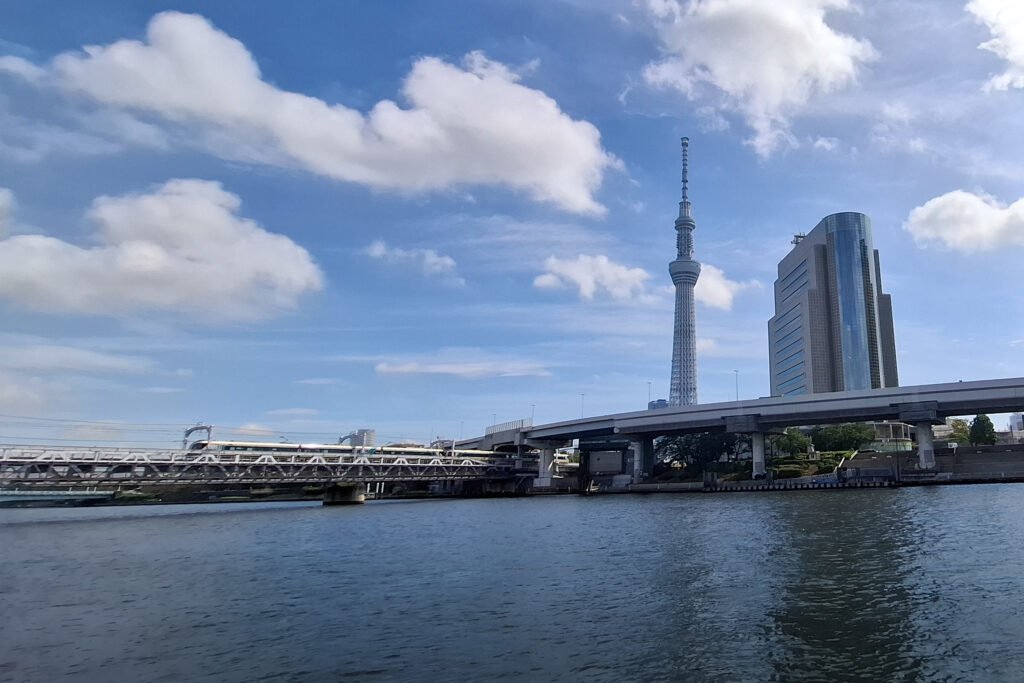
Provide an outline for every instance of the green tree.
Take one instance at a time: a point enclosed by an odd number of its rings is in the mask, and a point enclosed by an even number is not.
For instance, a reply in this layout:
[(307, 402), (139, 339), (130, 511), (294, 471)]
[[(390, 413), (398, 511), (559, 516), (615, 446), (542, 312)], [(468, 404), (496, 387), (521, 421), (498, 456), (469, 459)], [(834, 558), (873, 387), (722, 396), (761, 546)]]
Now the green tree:
[(815, 428), (811, 434), (811, 438), (817, 450), (822, 451), (846, 451), (855, 450), (874, 440), (874, 431), (870, 424), (862, 423), (841, 423), (843, 424), (820, 426)]
[(948, 440), (954, 442), (961, 444), (965, 444), (971, 441), (968, 422), (963, 419), (951, 419), (948, 423), (952, 430)]
[(995, 428), (990, 418), (984, 414), (978, 414), (972, 421), (970, 425), (969, 436), (970, 443), (973, 445), (986, 444), (990, 445), (996, 443)]
[(663, 437), (655, 442), (655, 457), (658, 462), (678, 462), (685, 465), (687, 476), (699, 473), (709, 463), (716, 461), (723, 455), (732, 451), (736, 447), (737, 435), (721, 432), (703, 432), (673, 437)]
[(798, 428), (791, 427), (786, 429), (784, 434), (775, 439), (775, 445), (778, 450), (789, 455), (793, 455), (807, 452), (808, 447), (811, 443), (811, 439), (802, 433)]

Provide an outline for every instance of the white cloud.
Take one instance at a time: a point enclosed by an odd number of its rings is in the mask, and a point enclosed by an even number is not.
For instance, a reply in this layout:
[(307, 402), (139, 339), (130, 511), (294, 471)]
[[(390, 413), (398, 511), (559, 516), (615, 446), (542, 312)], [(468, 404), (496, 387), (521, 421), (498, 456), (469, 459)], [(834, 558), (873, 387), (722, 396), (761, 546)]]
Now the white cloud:
[(0, 73), (7, 73), (23, 79), (30, 82), (40, 82), (46, 75), (46, 70), (22, 58), (10, 55), (0, 56)]
[(696, 301), (710, 307), (725, 310), (731, 310), (736, 295), (747, 289), (758, 288), (762, 286), (758, 281), (753, 280), (745, 282), (730, 280), (721, 269), (709, 264), (702, 264), (701, 273), (694, 290), (694, 297)]
[(152, 373), (158, 366), (150, 359), (136, 356), (118, 355), (65, 346), (46, 344), (0, 344), (0, 408), (22, 412), (30, 409), (50, 407), (55, 403), (68, 397), (70, 390), (62, 381), (72, 375), (115, 375)]
[(755, 134), (749, 142), (761, 156), (767, 156), (784, 144), (797, 145), (789, 129), (789, 119), (815, 96), (839, 90), (855, 82), (862, 66), (877, 56), (870, 43), (836, 31), (826, 21), (827, 11), (852, 9), (848, 0), (690, 0), (684, 5), (677, 0), (648, 0), (648, 7), (658, 29), (666, 59), (647, 65), (643, 76), (650, 85), (677, 89), (693, 100), (705, 100), (710, 93), (720, 108), (741, 113)]
[[(649, 272), (641, 268), (631, 268), (613, 262), (603, 255), (594, 256), (580, 255), (576, 260), (548, 258), (545, 263), (546, 272), (534, 278), (534, 287), (543, 288), (576, 287), (580, 297), (592, 301), (599, 292), (606, 292), (616, 301), (637, 301), (648, 302), (659, 296), (674, 296), (674, 287), (666, 286), (648, 289)], [(702, 264), (702, 271), (694, 291), (695, 301), (707, 306), (724, 310), (730, 310), (737, 295), (744, 290), (761, 287), (760, 283), (754, 280), (743, 282), (728, 279), (722, 270), (711, 264)]]
[(552, 256), (545, 260), (546, 272), (534, 278), (534, 286), (540, 288), (559, 288), (568, 286), (577, 288), (581, 298), (592, 301), (597, 293), (605, 292), (617, 300), (631, 300), (644, 294), (650, 274), (641, 268), (631, 268), (613, 262), (604, 255), (581, 255), (574, 260), (562, 259)]
[(698, 353), (704, 354), (711, 353), (717, 350), (718, 346), (716, 340), (709, 338), (696, 338), (696, 349)]
[(143, 393), (156, 394), (172, 394), (183, 393), (185, 389), (178, 387), (154, 386), (146, 387), (138, 390)]
[(332, 378), (308, 378), (294, 381), (296, 384), (314, 386), (327, 386), (337, 384), (337, 380)]
[(839, 147), (839, 139), (832, 137), (817, 137), (812, 144), (815, 149), (820, 149), (826, 151), (833, 151)]
[(320, 410), (309, 408), (286, 408), (267, 411), (266, 414), (270, 416), (285, 417), (302, 417), (320, 415)]
[(250, 422), (244, 424), (240, 427), (229, 429), (229, 431), (246, 436), (272, 436), (276, 431), (267, 426), (258, 423)]
[(484, 352), (479, 349), (449, 348), (422, 357), (394, 359), (378, 362), (375, 367), (376, 373), (384, 375), (413, 375), (417, 374), (448, 375), (468, 379), (479, 379), (488, 377), (549, 376), (550, 372), (539, 362)]
[(155, 364), (150, 359), (133, 356), (121, 356), (66, 346), (50, 345), (35, 345), (31, 346), (0, 346), (0, 368), (28, 372), (70, 372), (116, 374), (127, 374), (144, 373), (155, 369)]
[(110, 136), (101, 136), (80, 130), (69, 128), (63, 125), (42, 121), (35, 117), (22, 117), (9, 112), (0, 105), (0, 151), (6, 158), (23, 163), (35, 163), (51, 155), (91, 156), (114, 153), (124, 149), (124, 144)]
[(38, 408), (52, 407), (54, 402), (63, 397), (66, 389), (62, 385), (33, 376), (10, 372), (0, 369), (0, 409), (15, 411), (22, 413)]
[(935, 243), (946, 248), (967, 253), (993, 250), (1004, 246), (1024, 246), (1024, 198), (1008, 205), (987, 194), (977, 194), (960, 190), (956, 190), (934, 198), (912, 210), (903, 226), (914, 238), (918, 244), (924, 246)]
[(0, 240), (0, 298), (24, 308), (49, 312), (122, 315), (141, 310), (192, 312), (216, 320), (257, 319), (296, 305), (299, 296), (322, 287), (322, 275), (307, 251), (284, 236), (268, 232), (253, 221), (239, 217), (240, 199), (214, 182), (191, 179), (172, 180), (148, 194), (97, 198), (88, 215), (97, 228), (95, 247), (83, 248), (55, 238), (38, 235), (22, 235)]
[(14, 204), (14, 195), (9, 189), (0, 187), (0, 240), (6, 236), (11, 214)]
[(991, 40), (981, 44), (978, 48), (990, 51), (1008, 62), (1007, 70), (1001, 74), (993, 77), (986, 83), (985, 90), (1006, 90), (1010, 88), (1024, 88), (1024, 4), (1017, 0), (971, 0), (964, 8), (985, 24), (993, 36)]
[[(576, 213), (604, 213), (604, 208), (593, 197), (606, 170), (622, 164), (601, 147), (599, 130), (590, 123), (570, 118), (546, 93), (520, 84), (518, 73), (476, 51), (466, 55), (460, 67), (430, 56), (418, 59), (401, 87), (408, 109), (388, 100), (379, 101), (367, 114), (309, 96), (277, 88), (263, 80), (257, 62), (241, 42), (216, 29), (201, 16), (164, 11), (151, 19), (146, 42), (127, 40), (56, 56), (49, 70), (51, 81), (103, 104), (148, 112), (174, 124), (198, 130), (201, 143), (213, 153), (234, 159), (302, 168), (327, 177), (384, 189), (415, 192), (445, 189), (460, 185), (503, 185)], [(20, 63), (8, 69), (28, 70)]]
[(378, 240), (365, 249), (365, 253), (371, 257), (391, 264), (412, 266), (427, 276), (439, 278), (448, 283), (458, 286), (465, 286), (465, 280), (457, 275), (457, 265), (454, 259), (448, 256), (438, 254), (434, 249), (403, 249), (389, 246), (384, 242)]

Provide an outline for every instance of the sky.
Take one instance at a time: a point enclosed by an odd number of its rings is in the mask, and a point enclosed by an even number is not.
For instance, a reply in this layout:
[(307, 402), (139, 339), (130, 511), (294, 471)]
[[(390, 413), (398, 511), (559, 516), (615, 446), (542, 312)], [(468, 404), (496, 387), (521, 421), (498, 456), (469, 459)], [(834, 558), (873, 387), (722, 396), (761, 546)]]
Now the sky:
[(357, 428), (376, 428), (379, 442), (471, 437), (494, 423), (533, 417), (534, 424), (639, 409), (668, 394), (674, 303), (667, 265), (674, 257), (682, 136), (689, 136), (695, 256), (705, 265), (696, 290), (699, 400), (707, 403), (768, 395), (767, 333), (777, 266), (794, 237), (835, 211), (859, 211), (871, 216), (885, 290), (892, 295), (901, 385), (1019, 376), (1024, 345), (1020, 268), (1024, 249), (1024, 5), (1015, 0), (467, 0), (272, 2), (37, 1), (0, 4), (0, 441), (174, 445), (186, 424), (213, 423), (215, 437), (330, 441)]

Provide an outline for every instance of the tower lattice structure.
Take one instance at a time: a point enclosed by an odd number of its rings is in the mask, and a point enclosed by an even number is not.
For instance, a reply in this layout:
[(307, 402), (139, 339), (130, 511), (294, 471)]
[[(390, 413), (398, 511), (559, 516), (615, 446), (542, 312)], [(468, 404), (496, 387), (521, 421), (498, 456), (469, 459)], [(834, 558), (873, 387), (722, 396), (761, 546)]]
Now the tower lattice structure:
[(679, 204), (679, 215), (675, 222), (675, 229), (677, 233), (677, 258), (669, 264), (669, 272), (675, 287), (675, 315), (669, 405), (691, 405), (697, 403), (697, 376), (694, 289), (700, 274), (701, 266), (693, 257), (693, 232), (696, 227), (688, 194), (688, 153), (689, 139), (682, 137), (682, 198)]

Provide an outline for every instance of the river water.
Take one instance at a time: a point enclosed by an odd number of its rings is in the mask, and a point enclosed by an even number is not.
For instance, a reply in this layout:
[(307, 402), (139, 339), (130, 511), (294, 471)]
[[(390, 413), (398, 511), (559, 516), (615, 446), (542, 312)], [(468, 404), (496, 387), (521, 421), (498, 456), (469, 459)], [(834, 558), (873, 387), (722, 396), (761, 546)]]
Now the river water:
[(564, 497), (495, 500), (383, 501), (355, 507), (325, 508), (312, 504), (232, 504), (113, 508), (0, 510), (0, 682), (101, 681), (572, 681), (1024, 681), (1024, 485), (989, 485), (881, 490), (695, 495)]

